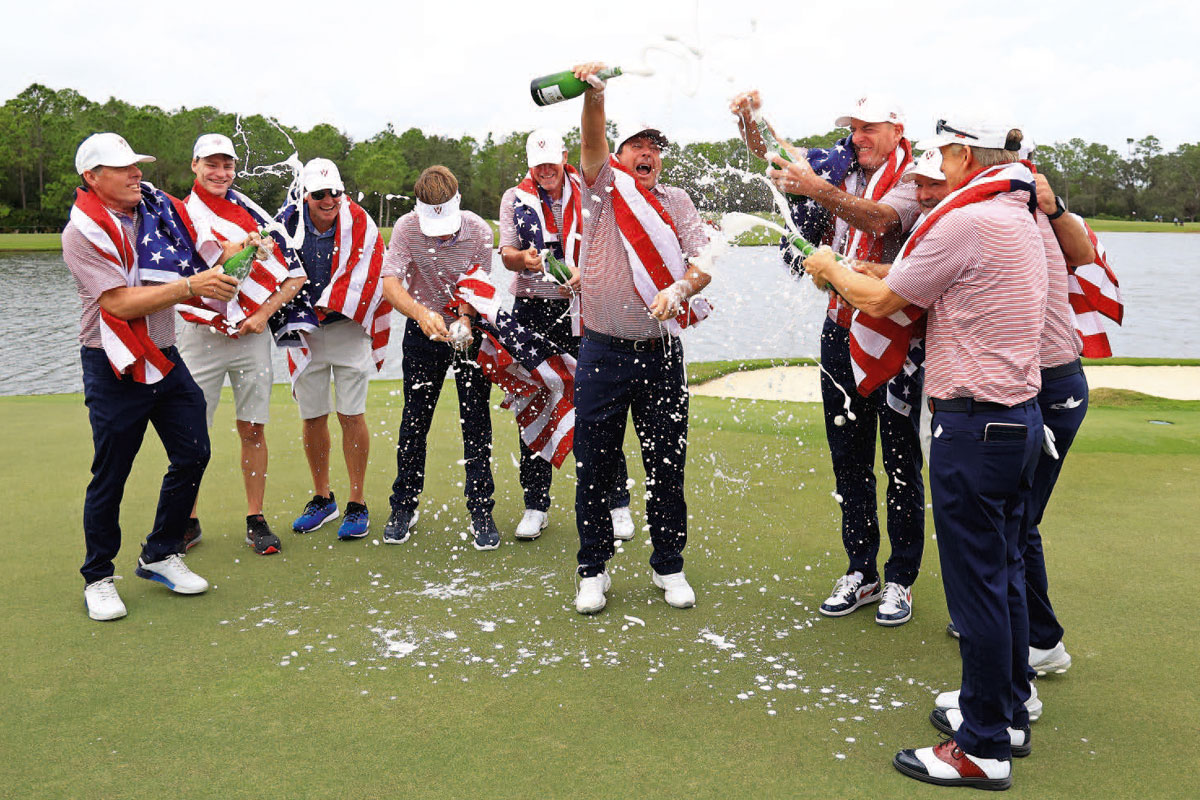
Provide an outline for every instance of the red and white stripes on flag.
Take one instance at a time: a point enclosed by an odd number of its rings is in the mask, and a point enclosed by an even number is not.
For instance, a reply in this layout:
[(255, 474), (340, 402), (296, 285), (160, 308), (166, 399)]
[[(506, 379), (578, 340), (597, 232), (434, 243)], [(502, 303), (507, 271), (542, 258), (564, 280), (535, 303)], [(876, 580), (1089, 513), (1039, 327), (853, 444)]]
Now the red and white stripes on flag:
[[(231, 188), (224, 198), (208, 192), (196, 182), (186, 200), (186, 208), (192, 223), (191, 231), (197, 250), (208, 266), (215, 265), (222, 252), (221, 241), (241, 242), (250, 233), (260, 231), (271, 219), (246, 196)], [(239, 323), (259, 309), (289, 276), (289, 267), (277, 245), (267, 261), (255, 259), (250, 272), (242, 282), (234, 299), (227, 302), (198, 297), (177, 305), (176, 309), (186, 321), (209, 325), (234, 338)], [(262, 216), (258, 220), (249, 208)], [(197, 270), (205, 268), (197, 264)]]
[(1075, 321), (1075, 325), (1083, 343), (1082, 356), (1092, 358), (1106, 358), (1112, 356), (1112, 351), (1100, 316), (1106, 317), (1121, 325), (1123, 320), (1123, 303), (1117, 279), (1107, 260), (1106, 252), (1095, 233), (1080, 216), (1072, 214), (1084, 226), (1096, 252), (1094, 263), (1076, 267), (1068, 267), (1068, 297)]
[[(910, 304), (888, 317), (874, 318), (857, 310), (853, 313), (850, 329), (850, 352), (857, 389), (861, 395), (867, 396), (894, 376), (904, 367), (912, 338), (924, 335), (925, 309)], [(905, 242), (892, 267), (896, 269), (931, 229), (946, 213), (970, 204), (983, 201), (1005, 192), (1026, 191), (1033, 197), (1033, 173), (1024, 165), (1017, 163), (1001, 165), (984, 170), (969, 182), (945, 197), (916, 228)]]
[[(614, 156), (609, 155), (614, 177), (612, 196), (614, 215), (629, 261), (636, 290), (647, 307), (651, 306), (656, 295), (684, 276), (687, 270), (677, 230), (669, 214), (653, 194), (641, 187), (633, 173), (626, 169)], [(709, 302), (701, 297), (692, 297), (678, 316), (663, 323), (670, 334), (678, 335), (682, 329), (703, 320), (712, 311)]]
[[(376, 224), (364, 208), (345, 196), (340, 206), (336, 223), (331, 279), (313, 306), (320, 319), (328, 312), (337, 312), (359, 324), (371, 340), (372, 355), (377, 371), (383, 366), (390, 337), (390, 314), (392, 307), (383, 297), (382, 271), (384, 244)], [(293, 383), (310, 361), (310, 350), (303, 344), (305, 335), (300, 333), (301, 347), (287, 347), (289, 372)]]
[[(151, 340), (145, 316), (130, 320), (121, 320), (101, 308), (100, 317), (100, 330), (102, 346), (115, 373), (119, 376), (129, 373), (137, 383), (154, 384), (170, 372), (174, 365)], [(70, 219), (99, 253), (123, 272), (127, 287), (141, 286), (135, 247), (117, 217), (100, 202), (92, 192), (77, 189), (75, 202), (70, 213)]]
[(572, 451), (575, 413), (573, 404), (575, 359), (532, 330), (517, 324), (510, 314), (501, 309), (490, 276), (477, 264), (457, 279), (456, 292), (458, 299), (470, 304), (479, 314), (475, 331), (483, 337), (477, 361), (487, 378), (504, 390), (505, 397), (501, 405), (514, 411), (522, 440), (529, 449), (556, 467), (560, 467), (568, 454)]
[[(531, 169), (514, 189), (517, 203), (531, 211), (535, 215), (539, 229), (528, 233), (534, 244), (541, 250), (558, 243), (563, 263), (570, 267), (578, 268), (582, 237), (582, 182), (580, 173), (568, 163), (564, 168), (564, 181), (562, 199), (562, 231), (558, 229), (548, 195), (537, 183)], [(573, 335), (582, 336), (581, 310), (578, 293), (572, 293), (569, 308)]]

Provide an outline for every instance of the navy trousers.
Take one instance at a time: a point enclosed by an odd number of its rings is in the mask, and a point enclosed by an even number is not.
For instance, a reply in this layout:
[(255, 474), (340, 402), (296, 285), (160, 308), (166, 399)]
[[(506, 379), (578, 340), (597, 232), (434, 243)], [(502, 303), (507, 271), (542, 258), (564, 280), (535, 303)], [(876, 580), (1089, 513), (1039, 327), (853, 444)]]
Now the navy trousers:
[(167, 453), (169, 467), (163, 478), (153, 527), (142, 546), (141, 557), (149, 563), (183, 551), (183, 532), (210, 455), (204, 397), (174, 346), (162, 351), (176, 365), (162, 380), (153, 384), (138, 383), (128, 376), (116, 376), (103, 349), (82, 347), (81, 354), (84, 395), (93, 437), (94, 455), (91, 467), (92, 478), (85, 493), (83, 516), (86, 556), (81, 572), (87, 584), (111, 576), (121, 541), (119, 515), (125, 484), (143, 440), (148, 422), (153, 425)]
[(677, 338), (668, 337), (665, 349), (632, 353), (584, 336), (575, 378), (575, 421), (574, 448), (577, 476), (575, 509), (580, 540), (579, 575), (589, 577), (600, 574), (614, 553), (613, 529), (608, 502), (624, 472), (623, 446), (627, 417), (631, 414), (641, 448), (647, 488), (646, 513), (653, 549), (649, 564), (662, 576), (682, 571), (687, 529), (687, 513), (684, 495), (684, 469), (686, 457), (689, 397), (684, 372), (682, 345)]
[[(881, 387), (866, 398), (856, 392), (849, 349), (849, 330), (826, 318), (821, 337), (821, 360), (825, 369), (820, 380), (827, 438), (832, 458), (837, 491), (842, 499), (842, 540), (849, 561), (848, 572), (860, 571), (869, 583), (878, 577), (877, 561), (880, 539), (875, 477), (876, 431), (878, 425), (884, 468), (888, 476), (887, 499), (887, 530), (892, 550), (884, 568), (884, 580), (910, 586), (917, 580), (924, 546), (924, 480), (916, 410), (911, 418), (899, 413), (886, 404), (886, 387)], [(850, 398), (850, 409), (856, 419), (850, 420), (845, 410), (846, 393)], [(835, 424), (843, 416), (844, 425)]]
[[(580, 338), (573, 335), (569, 313), (570, 302), (566, 300), (517, 297), (514, 302), (513, 317), (518, 323), (536, 331), (577, 360), (579, 356)], [(546, 512), (550, 506), (550, 489), (554, 470), (552, 465), (527, 447), (518, 432), (520, 459), (519, 473), (526, 508)], [(619, 467), (621, 472), (608, 505), (613, 509), (626, 507), (630, 504), (625, 461), (622, 457)]]
[(489, 512), (494, 508), (494, 483), (491, 470), (492, 434), (489, 400), (491, 384), (475, 361), (480, 345), (478, 332), (474, 344), (464, 353), (457, 351), (448, 343), (431, 341), (411, 318), (406, 325), (402, 346), (404, 404), (396, 451), (397, 467), (390, 503), (393, 510), (414, 512), (424, 486), (427, 438), (438, 399), (449, 367), (453, 364), (462, 433), (466, 476), (464, 491), (470, 513)]
[(1051, 649), (1062, 639), (1064, 631), (1057, 619), (1048, 596), (1048, 583), (1041, 535), (1038, 528), (1068, 452), (1086, 414), (1089, 394), (1087, 379), (1081, 371), (1048, 380), (1043, 372), (1043, 384), (1037, 400), (1045, 425), (1054, 434), (1058, 460), (1043, 452), (1039, 456), (1033, 480), (1032, 494), (1028, 512), (1029, 519), (1027, 541), (1024, 551), (1027, 602), (1029, 613), (1029, 645), (1041, 649)]
[(1028, 676), (1028, 619), (1022, 551), (1024, 544), (1025, 508), (1031, 497), (1033, 478), (1042, 439), (1042, 415), (1034, 401), (1009, 409), (964, 412), (935, 410), (929, 470), (934, 520), (949, 615), (960, 633), (959, 645), (962, 663), (960, 706), (964, 720), (955, 738), (965, 752), (980, 757), (1006, 759), (1012, 756), (1007, 728), (1028, 725), (1028, 713), (1024, 704), (1031, 693)]

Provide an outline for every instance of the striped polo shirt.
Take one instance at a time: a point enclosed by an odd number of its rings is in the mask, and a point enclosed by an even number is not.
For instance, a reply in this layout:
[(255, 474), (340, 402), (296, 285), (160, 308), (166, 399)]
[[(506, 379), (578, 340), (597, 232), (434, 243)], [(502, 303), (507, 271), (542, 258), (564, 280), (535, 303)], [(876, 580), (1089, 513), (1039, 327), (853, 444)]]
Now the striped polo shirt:
[[(583, 186), (582, 197), (583, 231), (581, 253), (581, 291), (583, 324), (587, 329), (610, 336), (635, 340), (659, 337), (668, 334), (667, 329), (651, 316), (646, 304), (636, 290), (628, 258), (614, 214), (612, 199), (614, 175), (611, 163), (606, 161), (592, 186)], [(696, 256), (708, 242), (708, 234), (695, 206), (683, 189), (657, 184), (651, 191), (671, 217), (679, 235), (685, 259)]]
[(1041, 340), (1040, 363), (1043, 369), (1067, 364), (1078, 358), (1082, 351), (1082, 341), (1075, 327), (1074, 318), (1068, 298), (1068, 270), (1062, 250), (1047, 215), (1039, 209), (1036, 214), (1038, 227), (1041, 235), (1048, 267), (1048, 282), (1046, 316)]
[(1019, 193), (1008, 193), (948, 212), (900, 263), (894, 266), (884, 281), (893, 292), (928, 311), (925, 369), (925, 392), (937, 399), (967, 397), (1011, 406), (1033, 398), (1041, 388), (1040, 363), (1041, 336), (1045, 318), (1048, 275), (1045, 252), (1037, 224)]
[[(63, 258), (74, 278), (82, 305), (79, 340), (84, 347), (101, 348), (99, 296), (110, 289), (127, 287), (126, 278), (122, 269), (100, 254), (73, 222), (68, 222), (62, 234), (62, 246)], [(151, 340), (162, 350), (176, 343), (174, 307), (168, 307), (147, 315), (147, 327)], [(123, 228), (133, 242), (137, 240), (138, 218), (121, 213), (115, 212)]]
[(489, 224), (473, 212), (463, 211), (460, 229), (450, 240), (444, 241), (421, 233), (417, 213), (413, 211), (402, 216), (395, 224), (382, 266), (382, 276), (398, 278), (405, 282), (408, 291), (417, 302), (442, 314), (448, 325), (456, 316), (446, 309), (453, 299), (453, 291), (458, 277), (477, 264), (490, 274), (493, 234)]
[[(517, 297), (563, 300), (555, 282), (546, 279), (543, 272), (521, 271), (512, 273), (514, 280), (512, 294)], [(519, 249), (524, 249), (517, 231), (514, 215), (514, 210), (517, 200), (515, 187), (510, 187), (502, 197), (498, 216), (499, 228), (499, 248), (507, 246)], [(557, 229), (562, 230), (563, 206), (560, 199), (551, 203), (551, 209)]]

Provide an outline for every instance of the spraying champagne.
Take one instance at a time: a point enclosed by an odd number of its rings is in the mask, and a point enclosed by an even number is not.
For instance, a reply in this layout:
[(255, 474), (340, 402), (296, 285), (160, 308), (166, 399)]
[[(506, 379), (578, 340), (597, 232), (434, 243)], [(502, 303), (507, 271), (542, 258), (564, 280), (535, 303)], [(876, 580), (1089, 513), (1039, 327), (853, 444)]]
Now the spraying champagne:
[[(531, 81), (530, 89), (533, 100), (538, 106), (545, 106), (565, 101), (582, 95), (590, 86), (588, 82), (578, 79), (570, 70), (536, 78)], [(613, 67), (596, 73), (596, 77), (603, 81), (623, 74), (621, 67)]]

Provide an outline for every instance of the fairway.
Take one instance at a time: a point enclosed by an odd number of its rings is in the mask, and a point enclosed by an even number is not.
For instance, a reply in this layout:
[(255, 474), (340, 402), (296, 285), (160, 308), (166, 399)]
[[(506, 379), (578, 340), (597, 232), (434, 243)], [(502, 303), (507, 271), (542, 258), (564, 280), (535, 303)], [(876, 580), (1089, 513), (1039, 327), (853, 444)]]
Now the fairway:
[[(122, 518), (126, 541), (116, 566), (129, 617), (112, 623), (90, 622), (83, 607), (81, 505), (92, 451), (86, 411), (79, 395), (0, 398), (5, 484), (12, 488), (5, 532), (0, 709), (0, 796), (18, 798), (141, 797), (594, 797), (699, 798), (970, 797), (905, 779), (890, 766), (894, 751), (939, 741), (927, 718), (935, 692), (958, 687), (958, 649), (949, 637), (931, 517), (911, 623), (892, 630), (876, 626), (870, 609), (832, 621), (816, 611), (845, 564), (819, 405), (693, 398), (687, 475), (690, 527), (685, 569), (699, 596), (694, 610), (672, 610), (650, 583), (641, 468), (631, 428), (627, 437), (638, 535), (614, 558), (608, 609), (591, 619), (574, 613), (573, 461), (556, 474), (549, 528), (537, 542), (516, 542), (510, 535), (522, 511), (512, 415), (494, 410), (496, 520), (504, 537), (499, 551), (477, 553), (465, 539), (462, 456), (453, 386), (447, 383), (431, 431), (426, 483), (414, 537), (401, 547), (381, 545), (402, 404), (399, 382), (374, 381), (367, 407), (373, 435), (367, 494), (372, 535), (356, 543), (338, 543), (330, 526), (300, 537), (289, 526), (311, 493), (295, 406), (284, 386), (275, 386), (268, 436), (271, 458), (266, 514), (285, 547), (279, 556), (257, 557), (244, 543), (244, 499), (228, 388), (213, 431), (213, 457), (200, 498), (204, 537), (187, 562), (214, 585), (206, 595), (182, 598), (133, 575), (138, 544), (152, 518), (165, 456), (151, 431), (126, 489)], [(1038, 682), (1046, 712), (1033, 729), (1033, 756), (1015, 762), (1013, 798), (1183, 798), (1200, 796), (1200, 763), (1195, 575), (1200, 484), (1200, 403), (1149, 403), (1091, 409), (1043, 524), (1052, 594), (1075, 666)], [(334, 424), (333, 485), (343, 504), (346, 480)]]

